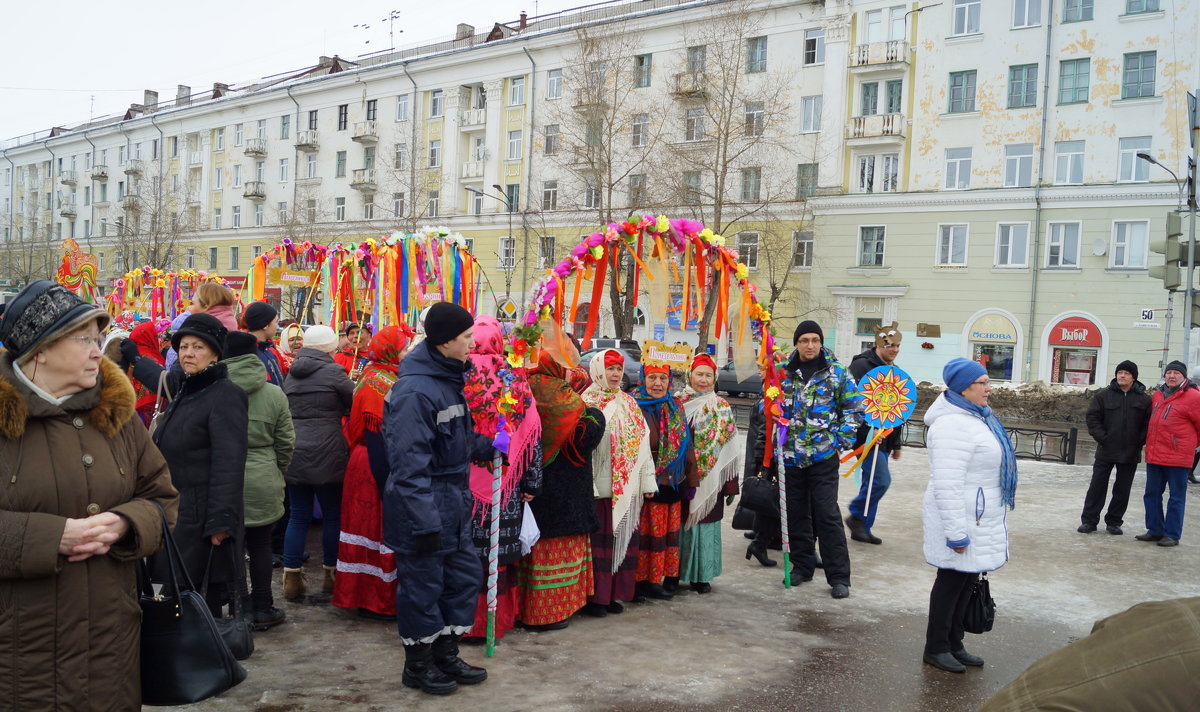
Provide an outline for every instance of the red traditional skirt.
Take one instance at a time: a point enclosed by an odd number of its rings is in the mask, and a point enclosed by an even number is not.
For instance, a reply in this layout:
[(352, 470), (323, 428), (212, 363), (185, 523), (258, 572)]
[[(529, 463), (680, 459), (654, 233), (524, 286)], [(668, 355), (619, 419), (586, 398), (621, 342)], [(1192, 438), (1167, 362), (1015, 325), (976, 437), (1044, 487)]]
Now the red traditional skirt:
[[(494, 638), (498, 640), (514, 627), (520, 611), (519, 565), (515, 563), (498, 569), (497, 588), (497, 603)], [(487, 594), (486, 590), (487, 570), (484, 566), (484, 591), (480, 593), (476, 606), (476, 615), (472, 630), (463, 637), (485, 639), (487, 632)]]
[(520, 561), (521, 619), (525, 625), (545, 625), (565, 620), (585, 605), (589, 596), (593, 594), (593, 582), (590, 539), (589, 535), (573, 535), (540, 540), (533, 548), (531, 554)]
[(639, 531), (639, 548), (636, 580), (662, 584), (663, 577), (677, 577), (679, 573), (679, 535), (681, 528), (681, 502), (668, 504), (646, 501), (642, 507)]
[(393, 552), (383, 543), (382, 505), (375, 480), (370, 469), (367, 448), (360, 444), (351, 450), (344, 481), (341, 515), (341, 530), (338, 550), (337, 581), (331, 603), (336, 606), (352, 609), (362, 608), (384, 615), (395, 615), (396, 569)]

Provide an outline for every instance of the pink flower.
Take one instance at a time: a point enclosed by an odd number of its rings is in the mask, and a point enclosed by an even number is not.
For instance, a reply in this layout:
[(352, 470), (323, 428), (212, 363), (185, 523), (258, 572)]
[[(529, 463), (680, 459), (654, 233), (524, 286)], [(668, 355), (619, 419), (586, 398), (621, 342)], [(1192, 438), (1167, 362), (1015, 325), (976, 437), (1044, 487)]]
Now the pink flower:
[(586, 241), (587, 247), (595, 247), (603, 244), (605, 238), (604, 234), (597, 232), (590, 235)]

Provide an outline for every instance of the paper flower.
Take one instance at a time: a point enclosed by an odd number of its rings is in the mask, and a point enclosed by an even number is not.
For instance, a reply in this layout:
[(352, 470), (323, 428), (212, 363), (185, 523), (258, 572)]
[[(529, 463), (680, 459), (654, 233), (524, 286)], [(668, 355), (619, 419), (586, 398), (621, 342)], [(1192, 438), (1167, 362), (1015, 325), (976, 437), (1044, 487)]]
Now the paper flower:
[(778, 398), (780, 394), (780, 389), (776, 386), (772, 386), (767, 389), (765, 394), (768, 399), (774, 400)]

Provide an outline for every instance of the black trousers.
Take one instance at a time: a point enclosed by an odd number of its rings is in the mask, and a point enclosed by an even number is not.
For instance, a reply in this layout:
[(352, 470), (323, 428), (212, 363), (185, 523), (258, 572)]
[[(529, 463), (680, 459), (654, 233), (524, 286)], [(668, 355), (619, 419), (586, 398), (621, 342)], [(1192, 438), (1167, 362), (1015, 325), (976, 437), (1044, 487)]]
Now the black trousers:
[(254, 611), (264, 611), (270, 609), (274, 602), (271, 588), (272, 576), (272, 553), (271, 548), (274, 523), (262, 526), (245, 528), (245, 547), (249, 562), (249, 579), (250, 589), (248, 593), (246, 579), (243, 575), (239, 581), (239, 594), (244, 598), (250, 595)]
[(1097, 526), (1100, 520), (1100, 514), (1105, 502), (1110, 474), (1115, 466), (1116, 476), (1112, 488), (1112, 495), (1104, 520), (1106, 526), (1121, 526), (1128, 503), (1137, 463), (1118, 463), (1103, 461), (1098, 459), (1094, 461), (1091, 481), (1087, 491), (1081, 517), (1081, 523)]
[(787, 467), (785, 484), (788, 510), (788, 528), (793, 569), (806, 578), (813, 575), (816, 561), (816, 545), (814, 537), (818, 540), (826, 578), (830, 586), (839, 583), (850, 585), (850, 564), (844, 527), (837, 499), (839, 480), (837, 457), (831, 457), (804, 468)]
[(925, 649), (925, 653), (934, 654), (962, 650), (965, 632), (962, 623), (962, 618), (974, 584), (978, 580), (979, 574), (948, 569), (939, 569), (931, 592)]

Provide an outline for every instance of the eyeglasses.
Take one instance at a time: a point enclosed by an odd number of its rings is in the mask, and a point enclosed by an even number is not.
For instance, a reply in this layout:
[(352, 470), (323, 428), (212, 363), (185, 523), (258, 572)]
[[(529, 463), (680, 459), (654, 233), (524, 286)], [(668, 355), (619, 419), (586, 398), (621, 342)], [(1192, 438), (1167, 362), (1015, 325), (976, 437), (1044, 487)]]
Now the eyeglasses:
[(93, 345), (98, 349), (103, 349), (104, 341), (104, 337), (97, 335), (98, 336), (82, 335), (72, 335), (64, 338), (74, 341), (85, 348), (89, 348)]
[(990, 385), (990, 379), (986, 378), (982, 378), (984, 379), (977, 380), (972, 383), (972, 385), (977, 385), (986, 387)]

